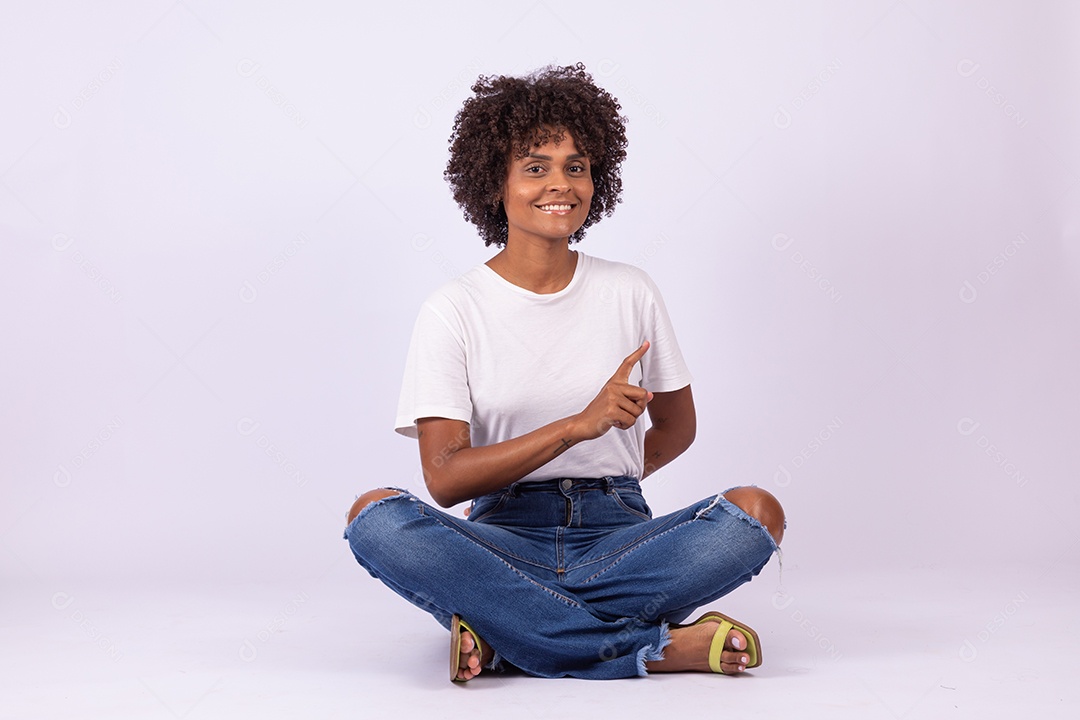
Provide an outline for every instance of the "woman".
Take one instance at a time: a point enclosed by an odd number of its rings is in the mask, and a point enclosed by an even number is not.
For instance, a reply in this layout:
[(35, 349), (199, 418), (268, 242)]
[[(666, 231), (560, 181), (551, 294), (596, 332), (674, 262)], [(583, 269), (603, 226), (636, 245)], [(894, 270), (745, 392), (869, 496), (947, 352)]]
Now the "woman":
[[(499, 253), (436, 292), (423, 304), (410, 345), (396, 430), (418, 439), (424, 477), (431, 497), (443, 508), (472, 499), (468, 519), (452, 517), (398, 488), (382, 488), (360, 495), (347, 514), (346, 536), (358, 562), (392, 589), (433, 615), (451, 631), (451, 680), (464, 681), (504, 662), (542, 677), (619, 678), (655, 672), (697, 670), (735, 674), (760, 664), (761, 650), (754, 631), (715, 612), (678, 626), (694, 609), (726, 594), (758, 573), (780, 543), (785, 523), (781, 506), (769, 493), (754, 487), (736, 488), (654, 520), (637, 482), (680, 455), (694, 440), (696, 421), (689, 376), (658, 289), (641, 269), (575, 252), (570, 246), (619, 202), (626, 137), (618, 103), (579, 66), (545, 69), (527, 77), (481, 77), (455, 120), (446, 175), (464, 215)], [(647, 432), (639, 418), (647, 410), (651, 424)]]

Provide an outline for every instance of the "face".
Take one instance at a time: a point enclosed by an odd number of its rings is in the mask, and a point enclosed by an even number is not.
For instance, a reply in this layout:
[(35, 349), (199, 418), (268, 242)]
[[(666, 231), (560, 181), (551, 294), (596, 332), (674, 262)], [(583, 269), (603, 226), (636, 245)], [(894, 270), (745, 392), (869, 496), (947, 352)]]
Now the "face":
[(511, 161), (502, 198), (508, 221), (508, 243), (523, 240), (560, 241), (565, 243), (570, 235), (580, 229), (588, 215), (594, 187), (588, 158), (579, 152), (571, 136), (565, 132), (560, 143), (550, 141), (543, 145), (533, 147), (527, 156)]

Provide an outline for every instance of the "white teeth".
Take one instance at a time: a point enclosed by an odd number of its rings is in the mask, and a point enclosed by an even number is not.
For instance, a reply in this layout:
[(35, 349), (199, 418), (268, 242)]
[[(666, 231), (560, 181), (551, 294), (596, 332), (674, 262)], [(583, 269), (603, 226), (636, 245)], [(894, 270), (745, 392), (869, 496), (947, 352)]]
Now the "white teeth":
[(573, 206), (568, 204), (556, 205), (551, 204), (539, 206), (539, 209), (546, 211), (567, 211), (571, 210)]

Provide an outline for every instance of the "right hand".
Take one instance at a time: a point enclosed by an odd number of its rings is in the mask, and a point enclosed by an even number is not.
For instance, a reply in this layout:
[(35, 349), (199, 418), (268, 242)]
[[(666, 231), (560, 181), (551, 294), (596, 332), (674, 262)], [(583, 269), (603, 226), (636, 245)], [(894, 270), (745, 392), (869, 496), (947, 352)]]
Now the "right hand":
[(649, 401), (653, 398), (653, 394), (647, 390), (629, 383), (629, 376), (633, 368), (649, 349), (650, 345), (646, 339), (641, 346), (624, 359), (614, 374), (606, 383), (599, 393), (577, 417), (581, 426), (582, 438), (586, 440), (598, 438), (614, 427), (625, 430), (633, 426), (640, 415), (644, 412)]

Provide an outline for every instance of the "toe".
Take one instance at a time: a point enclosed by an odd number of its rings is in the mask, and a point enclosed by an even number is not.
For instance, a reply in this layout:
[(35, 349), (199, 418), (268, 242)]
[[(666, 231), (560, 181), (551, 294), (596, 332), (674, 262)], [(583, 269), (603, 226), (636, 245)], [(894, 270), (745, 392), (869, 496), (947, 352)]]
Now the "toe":
[(463, 631), (461, 637), (458, 678), (468, 680), (480, 674), (481, 670), (481, 660), (475, 640), (469, 632)]
[(480, 670), (479, 668), (471, 664), (470, 659), (463, 655), (461, 658), (457, 675), (459, 679), (468, 680), (479, 674)]
[(720, 658), (721, 665), (726, 673), (730, 671), (729, 666), (739, 672), (744, 671), (749, 661), (749, 657), (745, 652), (729, 651), (723, 651)]
[(727, 636), (724, 650), (721, 654), (721, 666), (726, 674), (744, 672), (749, 661), (749, 656), (746, 652), (747, 642), (745, 635), (740, 630), (732, 629)]

